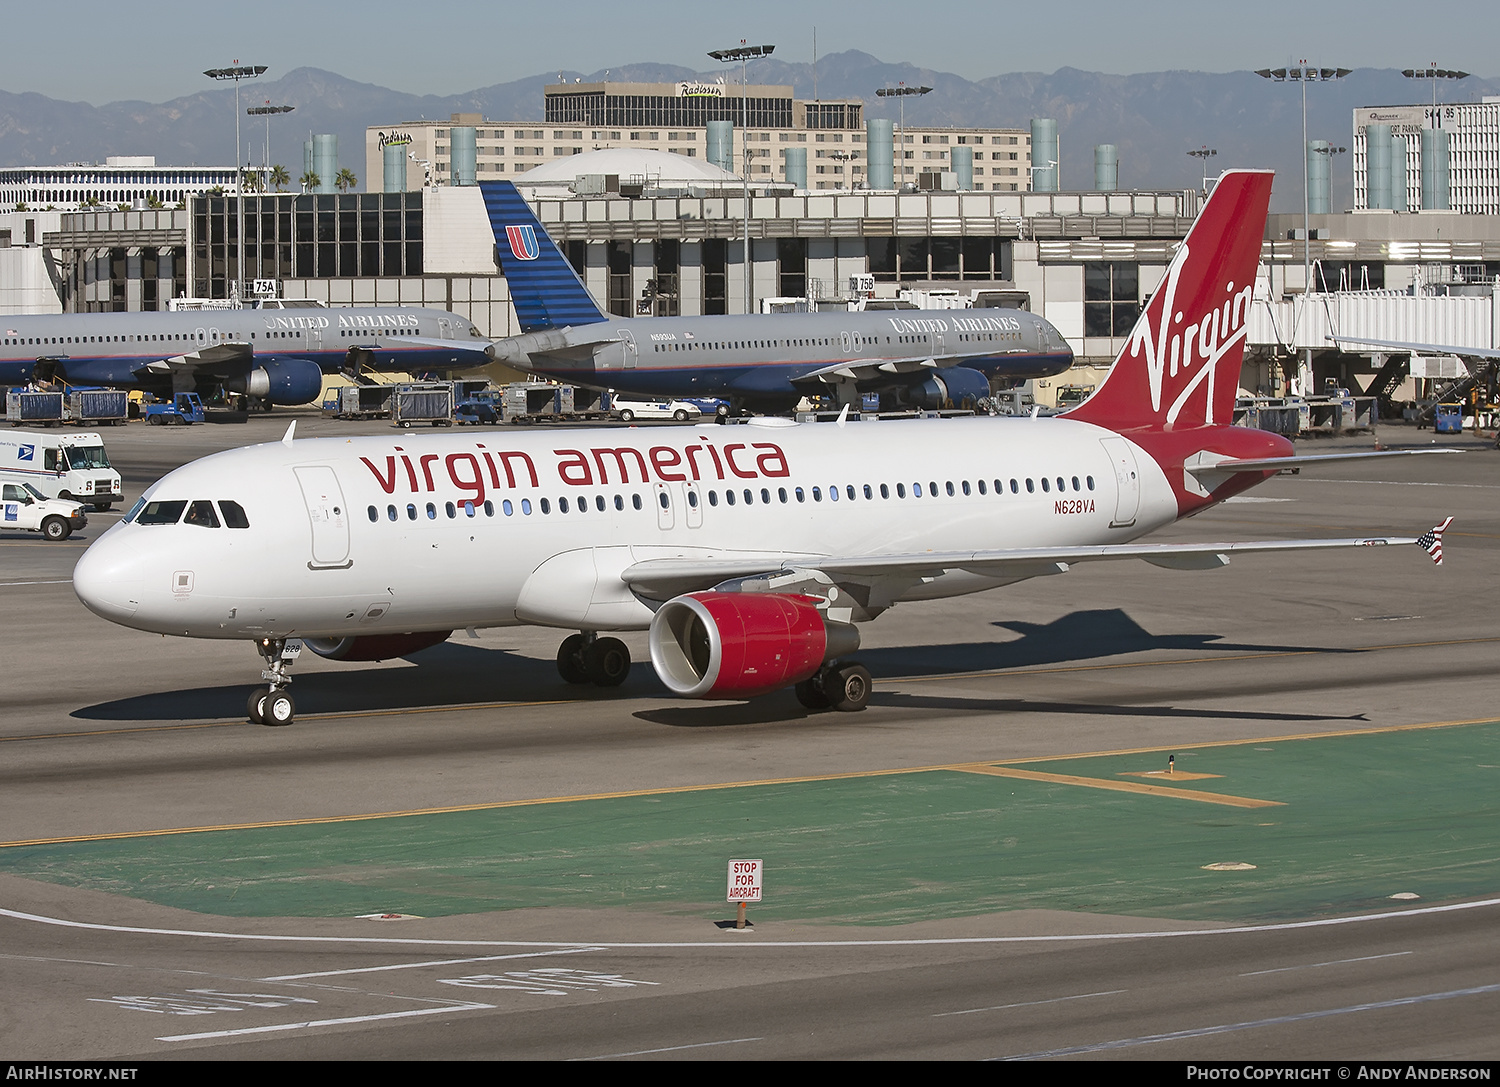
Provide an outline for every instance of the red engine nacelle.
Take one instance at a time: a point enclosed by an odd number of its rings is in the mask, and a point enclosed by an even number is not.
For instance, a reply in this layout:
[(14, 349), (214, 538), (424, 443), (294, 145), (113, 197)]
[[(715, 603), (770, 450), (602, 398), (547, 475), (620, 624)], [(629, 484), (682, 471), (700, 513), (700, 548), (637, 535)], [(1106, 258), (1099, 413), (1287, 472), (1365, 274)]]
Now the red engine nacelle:
[(768, 693), (812, 677), (825, 661), (855, 651), (860, 635), (851, 624), (827, 623), (812, 597), (780, 594), (705, 592), (678, 596), (662, 606), (653, 618), (649, 635), (651, 658), (660, 679), (673, 693), (690, 698), (737, 699)]
[(451, 636), (451, 631), (442, 631), (360, 636), (341, 638), (308, 638), (303, 641), (308, 648), (322, 657), (343, 661), (377, 661), (404, 656), (441, 643)]

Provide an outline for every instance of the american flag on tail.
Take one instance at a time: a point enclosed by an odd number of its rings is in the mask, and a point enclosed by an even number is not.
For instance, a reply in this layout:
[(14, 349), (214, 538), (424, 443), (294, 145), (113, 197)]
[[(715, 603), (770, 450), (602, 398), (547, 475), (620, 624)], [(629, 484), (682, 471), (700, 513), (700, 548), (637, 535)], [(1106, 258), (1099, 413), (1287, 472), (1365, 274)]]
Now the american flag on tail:
[(1441, 566), (1443, 561), (1442, 536), (1454, 518), (1450, 516), (1439, 525), (1429, 530), (1417, 539), (1416, 544), (1425, 549), (1434, 560), (1435, 565)]

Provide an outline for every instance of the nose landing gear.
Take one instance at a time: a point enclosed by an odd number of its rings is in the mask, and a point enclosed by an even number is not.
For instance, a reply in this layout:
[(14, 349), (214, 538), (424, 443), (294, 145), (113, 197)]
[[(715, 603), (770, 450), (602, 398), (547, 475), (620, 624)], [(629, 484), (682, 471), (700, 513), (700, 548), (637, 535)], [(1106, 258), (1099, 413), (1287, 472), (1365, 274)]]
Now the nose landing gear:
[(261, 675), (269, 684), (268, 691), (252, 690), (247, 701), (247, 716), (251, 722), (271, 726), (291, 725), (295, 715), (295, 703), (286, 688), (292, 681), (288, 671), (303, 649), (303, 642), (299, 639), (262, 638), (255, 641), (256, 650), (267, 663)]

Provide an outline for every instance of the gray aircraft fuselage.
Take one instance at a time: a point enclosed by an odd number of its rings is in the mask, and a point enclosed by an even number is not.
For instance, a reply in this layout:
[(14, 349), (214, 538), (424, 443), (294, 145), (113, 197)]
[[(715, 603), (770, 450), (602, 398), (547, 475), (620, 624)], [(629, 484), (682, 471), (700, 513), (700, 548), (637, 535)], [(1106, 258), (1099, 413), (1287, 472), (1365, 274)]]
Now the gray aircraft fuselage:
[(489, 344), (468, 320), (443, 310), (393, 306), (334, 308), (317, 306), (0, 316), (0, 385), (21, 385), (32, 380), (164, 392), (206, 390), (222, 385), (243, 393), (258, 369), (288, 378), (284, 388), (305, 399), (276, 401), (308, 403), (318, 395), (313, 380), (348, 367), (421, 372), (476, 368), (490, 364)]
[(756, 406), (789, 406), (809, 393), (828, 393), (846, 401), (853, 393), (905, 386), (916, 387), (957, 367), (999, 382), (1054, 375), (1070, 368), (1074, 355), (1061, 335), (1041, 317), (1021, 309), (900, 310), (620, 319), (535, 332), (496, 342), (496, 359), (558, 381), (653, 396), (719, 397)]

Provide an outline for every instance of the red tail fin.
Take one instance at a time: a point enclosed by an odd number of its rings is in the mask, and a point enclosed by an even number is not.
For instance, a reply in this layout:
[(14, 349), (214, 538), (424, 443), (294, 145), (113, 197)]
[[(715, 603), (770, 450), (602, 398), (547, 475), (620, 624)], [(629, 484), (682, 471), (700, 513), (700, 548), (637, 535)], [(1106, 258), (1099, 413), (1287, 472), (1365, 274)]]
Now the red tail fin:
[(1229, 171), (1222, 175), (1100, 388), (1066, 416), (1118, 430), (1139, 428), (1172, 429), (1230, 423), (1237, 391), (1246, 331), (1273, 178), (1268, 171)]

